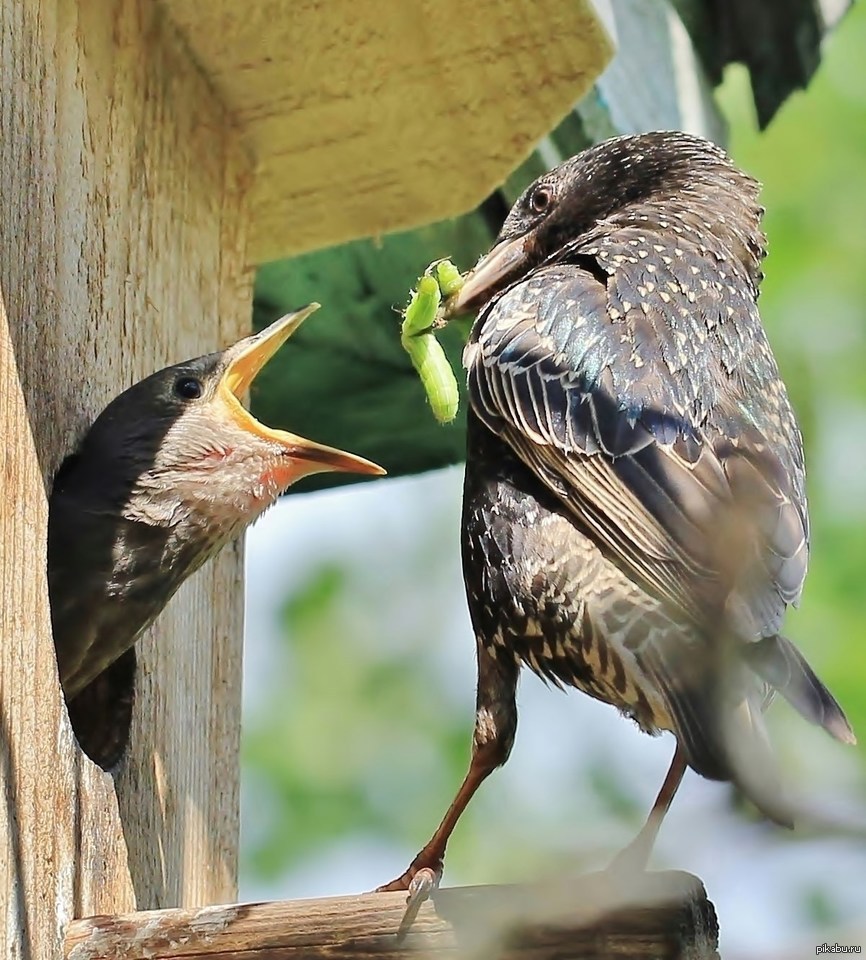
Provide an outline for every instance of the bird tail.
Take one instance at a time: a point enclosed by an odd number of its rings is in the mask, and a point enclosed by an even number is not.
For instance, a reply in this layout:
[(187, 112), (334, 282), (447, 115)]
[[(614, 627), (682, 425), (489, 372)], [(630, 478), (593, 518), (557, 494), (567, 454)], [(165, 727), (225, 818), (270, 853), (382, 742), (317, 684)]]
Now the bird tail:
[(744, 646), (744, 656), (747, 664), (767, 683), (776, 690), (807, 720), (823, 728), (836, 739), (847, 744), (856, 744), (856, 737), (841, 707), (827, 688), (816, 675), (804, 657), (791, 642), (782, 636), (772, 636)]
[(720, 663), (717, 658), (683, 658), (674, 655), (673, 649), (657, 649), (642, 654), (643, 665), (664, 697), (673, 722), (674, 731), (691, 768), (708, 779), (732, 782), (766, 816), (781, 825), (791, 827), (793, 820), (763, 719), (761, 692), (755, 680), (744, 682), (742, 664)]
[(763, 714), (764, 703), (755, 695), (744, 697), (734, 709), (724, 715), (723, 724), (724, 743), (723, 747), (729, 778), (739, 789), (763, 814), (782, 826), (794, 828), (794, 820), (792, 807), (785, 793), (778, 765), (769, 739)]
[[(677, 735), (691, 767), (706, 778), (732, 781), (764, 814), (781, 825), (792, 826), (791, 807), (785, 795), (762, 713), (768, 702), (758, 678), (785, 697), (806, 719), (822, 727), (841, 742), (852, 744), (857, 740), (840, 706), (800, 653), (785, 637), (773, 636), (748, 644), (737, 644), (738, 656), (683, 657), (675, 647), (658, 647), (644, 654), (644, 665), (665, 697)], [(720, 644), (715, 649), (730, 652), (730, 645)]]

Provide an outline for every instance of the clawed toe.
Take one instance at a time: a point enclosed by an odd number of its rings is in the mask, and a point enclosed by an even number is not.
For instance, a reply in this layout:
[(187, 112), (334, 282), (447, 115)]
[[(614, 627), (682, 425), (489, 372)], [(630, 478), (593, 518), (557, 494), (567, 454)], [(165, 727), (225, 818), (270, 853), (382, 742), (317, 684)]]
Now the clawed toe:
[(396, 935), (398, 943), (402, 941), (410, 930), (421, 907), (437, 888), (442, 875), (443, 868), (441, 862), (433, 866), (421, 866), (413, 863), (407, 871), (398, 878), (377, 888), (376, 892), (407, 890), (407, 905)]
[(435, 871), (430, 868), (422, 868), (414, 875), (408, 889), (407, 906), (396, 935), (398, 943), (402, 941), (410, 930), (421, 907), (437, 887), (441, 878), (441, 870)]

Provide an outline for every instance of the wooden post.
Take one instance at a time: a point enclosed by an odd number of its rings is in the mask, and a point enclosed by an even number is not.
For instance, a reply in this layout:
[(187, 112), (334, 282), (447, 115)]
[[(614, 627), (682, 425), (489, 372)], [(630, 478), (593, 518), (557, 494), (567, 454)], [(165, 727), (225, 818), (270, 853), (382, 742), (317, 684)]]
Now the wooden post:
[(251, 293), (245, 246), (247, 163), (225, 111), (152, 0), (14, 0), (0, 4), (0, 416), (3, 495), (0, 499), (0, 858), (0, 957), (49, 960), (60, 954), (63, 928), (75, 916), (231, 900), (235, 891), (238, 829), (238, 750), (242, 597), (240, 547), (231, 548), (187, 584), (139, 648), (137, 703), (127, 758), (113, 777), (93, 765), (76, 747), (57, 680), (45, 577), (46, 494), (55, 469), (97, 412), (120, 390), (156, 368), (224, 345), (249, 328)]

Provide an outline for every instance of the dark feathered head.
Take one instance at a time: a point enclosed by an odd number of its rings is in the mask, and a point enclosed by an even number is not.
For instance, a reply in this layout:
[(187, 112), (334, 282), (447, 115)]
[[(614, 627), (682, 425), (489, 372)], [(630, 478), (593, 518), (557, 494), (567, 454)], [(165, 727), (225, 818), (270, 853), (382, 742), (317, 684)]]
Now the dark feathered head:
[(521, 278), (541, 264), (567, 258), (579, 240), (597, 229), (649, 217), (663, 226), (666, 213), (692, 233), (698, 243), (702, 234), (713, 236), (744, 264), (756, 287), (760, 280), (760, 262), (764, 254), (764, 237), (759, 225), (763, 210), (757, 203), (759, 184), (734, 166), (724, 151), (706, 139), (679, 132), (656, 132), (616, 138), (597, 144), (538, 178), (518, 199), (505, 220), (496, 243), (469, 274), (462, 290), (448, 305), (451, 314), (479, 308), (496, 291)]
[[(369, 461), (262, 424), (245, 409), (240, 400), (261, 368), (318, 305), (313, 304), (220, 352), (193, 359), (156, 372), (119, 395), (96, 419), (70, 466), (57, 476), (55, 498), (70, 494), (81, 507), (90, 500), (111, 505), (130, 518), (170, 526), (182, 511), (201, 514), (203, 519), (229, 527), (250, 522), (288, 486), (301, 477), (324, 471), (345, 471), (378, 475), (385, 471)], [(148, 517), (137, 516), (146, 507)]]

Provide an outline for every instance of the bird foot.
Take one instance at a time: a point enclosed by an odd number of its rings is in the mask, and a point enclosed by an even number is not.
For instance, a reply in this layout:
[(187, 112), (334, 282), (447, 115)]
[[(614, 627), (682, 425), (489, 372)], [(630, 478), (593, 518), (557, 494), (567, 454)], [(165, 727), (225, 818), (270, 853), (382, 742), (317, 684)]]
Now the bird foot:
[(375, 892), (407, 890), (407, 905), (396, 935), (397, 943), (401, 942), (409, 932), (422, 905), (438, 887), (443, 871), (443, 864), (441, 859), (430, 865), (419, 862), (420, 858), (416, 858), (410, 866), (399, 878), (377, 888)]

